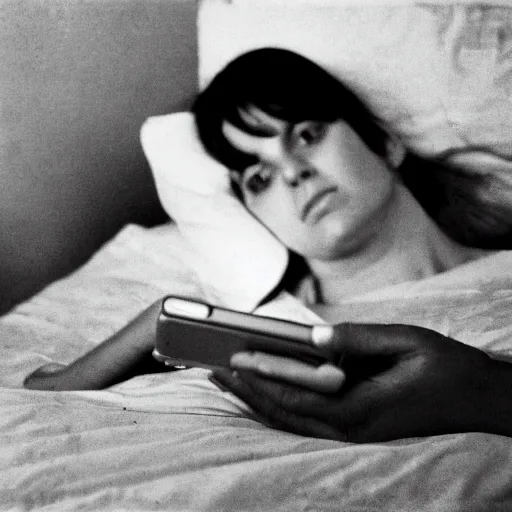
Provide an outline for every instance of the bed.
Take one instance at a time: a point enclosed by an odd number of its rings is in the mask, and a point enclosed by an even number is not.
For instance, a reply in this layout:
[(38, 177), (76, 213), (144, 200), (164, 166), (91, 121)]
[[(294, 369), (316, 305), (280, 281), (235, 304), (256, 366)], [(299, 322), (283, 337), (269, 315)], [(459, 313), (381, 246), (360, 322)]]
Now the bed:
[[(306, 9), (312, 17), (343, 11), (331, 2), (278, 2), (270, 8), (267, 2), (205, 0), (199, 7), (190, 1), (44, 3), (24, 1), (2, 2), (2, 23), (31, 29), (41, 40), (60, 37), (57, 54), (79, 46), (72, 36), (83, 40), (90, 59), (84, 67), (68, 65), (84, 79), (96, 65), (104, 74), (95, 107), (105, 151), (94, 152), (98, 124), (91, 126), (75, 113), (87, 111), (86, 104), (74, 105), (65, 125), (58, 112), (49, 120), (45, 109), (31, 111), (33, 126), (21, 116), (5, 117), (19, 130), (9, 132), (11, 150), (30, 127), (34, 143), (20, 152), (3, 152), (4, 166), (18, 164), (20, 174), (6, 173), (2, 231), (6, 233), (0, 259), (8, 279), (1, 286), (4, 314), (0, 319), (0, 449), (0, 510), (144, 510), (207, 511), (311, 510), (472, 512), (512, 510), (512, 439), (478, 432), (360, 445), (308, 438), (272, 429), (259, 422), (242, 402), (209, 383), (205, 369), (143, 375), (102, 391), (62, 392), (32, 391), (22, 389), (23, 376), (46, 362), (68, 363), (106, 338), (153, 301), (171, 292), (198, 298), (224, 297), (230, 305), (239, 299), (219, 285), (212, 293), (196, 254), (202, 249), (180, 220), (162, 222), (169, 207), (154, 182), (137, 137), (145, 117), (182, 110), (199, 87), (235, 52), (225, 31), (238, 41), (236, 53), (258, 43), (263, 30), (266, 42), (302, 48), (306, 43), (299, 37)], [(500, 251), (426, 280), (394, 286), (345, 302), (343, 321), (401, 322), (429, 327), (500, 357), (512, 357), (512, 257), (508, 251)], [(480, 127), (495, 121), (501, 98), (491, 86), (483, 110), (481, 97), (460, 94), (449, 116), (436, 118), (427, 101), (408, 110), (394, 110), (389, 95), (374, 107), (386, 113), (413, 147), (432, 152), (474, 141), (483, 144)], [(496, 3), (444, 5), (436, 2), (405, 7), (394, 3), (383, 19), (368, 10), (356, 15), (354, 6), (347, 6), (343, 15), (374, 24), (416, 20), (453, 20), (445, 25), (443, 41), (460, 49), (456, 36), (478, 12), (485, 26), (499, 27), (500, 40), (499, 77), (508, 77), (505, 57), (512, 32), (512, 10)], [(168, 46), (192, 49), (160, 57), (175, 71), (162, 71), (122, 86), (123, 107), (134, 104), (130, 118), (112, 125), (110, 101), (119, 109), (119, 93), (108, 92), (111, 63), (93, 44), (106, 25), (114, 28), (104, 42), (118, 58), (130, 51), (155, 54), (158, 45), (141, 36), (152, 29), (156, 40), (165, 33)], [(255, 312), (310, 322), (319, 320), (306, 308), (285, 293)], [(495, 122), (492, 142), (503, 154), (509, 150), (510, 125)], [(40, 58), (35, 77), (48, 76), (50, 63), (62, 65), (62, 55)], [(52, 95), (75, 94), (82, 97), (84, 91), (56, 79)], [(69, 150), (70, 139), (77, 144), (75, 165), (64, 169), (59, 158)], [(54, 160), (36, 150), (51, 141), (64, 143)], [(70, 181), (70, 192), (51, 195), (51, 177), (58, 186)], [(114, 145), (137, 146), (129, 161)], [(136, 97), (158, 98), (172, 82), (170, 98), (135, 102)], [(353, 67), (352, 79), (373, 91), (376, 82), (361, 80)], [(285, 41), (272, 41), (276, 26), (285, 26)], [(199, 27), (200, 64), (197, 68), (195, 24)], [(110, 217), (98, 236), (90, 237), (101, 225), (100, 213)], [(30, 216), (19, 206), (23, 197), (33, 209)], [(457, 119), (457, 129), (446, 133), (446, 125)], [(196, 77), (179, 72), (190, 68), (198, 69)], [(69, 203), (78, 190), (87, 198)], [(135, 189), (127, 191), (125, 179), (133, 179)], [(33, 165), (23, 167), (23, 158), (34, 157)], [(6, 36), (1, 40), (7, 50), (14, 49)], [(115, 183), (119, 188), (119, 202), (112, 197)], [(222, 28), (211, 20), (224, 15)], [(347, 58), (340, 72), (355, 64)], [(98, 29), (96, 14), (106, 15)], [(127, 70), (136, 65), (126, 56)], [(38, 182), (33, 173), (38, 170), (43, 173)], [(65, 36), (70, 26), (77, 33)]]

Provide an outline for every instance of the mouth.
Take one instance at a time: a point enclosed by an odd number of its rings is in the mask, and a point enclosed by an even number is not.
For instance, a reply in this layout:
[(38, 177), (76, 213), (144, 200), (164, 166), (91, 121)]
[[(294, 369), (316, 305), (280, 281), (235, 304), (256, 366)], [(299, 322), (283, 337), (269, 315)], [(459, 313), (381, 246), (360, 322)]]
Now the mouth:
[(319, 191), (309, 198), (304, 205), (301, 212), (301, 219), (304, 223), (317, 209), (324, 202), (324, 198), (326, 201), (328, 196), (337, 190), (336, 187), (331, 187)]

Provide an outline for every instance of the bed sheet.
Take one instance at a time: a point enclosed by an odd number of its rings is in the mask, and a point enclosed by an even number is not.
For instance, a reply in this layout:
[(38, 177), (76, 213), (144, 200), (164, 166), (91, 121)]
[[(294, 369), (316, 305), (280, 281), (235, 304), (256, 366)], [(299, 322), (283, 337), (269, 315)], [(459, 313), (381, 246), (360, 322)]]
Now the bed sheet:
[[(103, 391), (61, 392), (28, 391), (20, 388), (23, 376), (46, 361), (68, 362), (104, 339), (153, 301), (166, 293), (180, 293), (200, 298), (204, 293), (188, 263), (190, 251), (173, 225), (155, 228), (127, 227), (79, 271), (50, 286), (0, 320), (0, 337), (4, 349), (0, 367), (0, 508), (4, 510), (160, 510), (187, 511), (300, 510), (389, 511), (504, 511), (512, 509), (512, 439), (500, 436), (472, 433), (360, 445), (308, 438), (274, 430), (258, 422), (241, 401), (210, 384), (203, 369), (141, 376)], [(512, 354), (512, 255), (503, 251), (428, 280), (396, 286), (343, 304), (343, 319), (358, 321), (401, 321), (434, 327), (463, 341), (500, 354)], [(315, 317), (287, 294), (260, 309), (260, 313), (314, 322)]]

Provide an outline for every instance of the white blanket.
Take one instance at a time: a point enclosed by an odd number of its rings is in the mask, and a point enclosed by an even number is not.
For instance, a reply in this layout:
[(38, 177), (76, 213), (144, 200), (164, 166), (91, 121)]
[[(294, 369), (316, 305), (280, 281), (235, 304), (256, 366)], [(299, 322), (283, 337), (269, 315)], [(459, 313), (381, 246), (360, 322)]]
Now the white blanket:
[[(169, 292), (202, 298), (202, 290), (187, 263), (188, 250), (173, 226), (145, 229), (130, 225), (78, 272), (54, 284), (0, 320), (0, 338), (3, 348), (0, 364), (0, 508), (4, 510), (143, 510), (204, 511), (261, 510), (428, 511), (503, 511), (512, 509), (512, 439), (477, 433), (440, 436), (361, 446), (307, 438), (270, 429), (253, 420), (244, 404), (210, 384), (203, 369), (138, 377), (102, 392), (39, 392), (20, 389), (23, 376), (47, 361), (69, 362), (107, 337), (154, 300)], [(343, 305), (343, 320), (411, 323), (428, 326), (490, 351), (512, 354), (512, 254), (503, 252), (424, 281), (396, 286)], [(289, 296), (282, 296), (260, 312), (304, 320), (315, 318)]]

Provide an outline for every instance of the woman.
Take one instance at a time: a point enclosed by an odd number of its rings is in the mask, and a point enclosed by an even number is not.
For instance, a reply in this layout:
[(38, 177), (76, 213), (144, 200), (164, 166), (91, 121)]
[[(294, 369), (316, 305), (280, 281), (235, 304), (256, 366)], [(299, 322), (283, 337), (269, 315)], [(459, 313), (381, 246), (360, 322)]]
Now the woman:
[[(335, 304), (348, 297), (400, 282), (419, 279), (445, 271), (483, 254), (477, 249), (465, 247), (451, 238), (427, 215), (401, 181), (400, 175), (413, 175), (416, 165), (423, 171), (426, 162), (407, 152), (399, 140), (384, 130), (358, 98), (336, 79), (312, 62), (287, 50), (263, 49), (245, 54), (229, 64), (199, 97), (194, 107), (199, 135), (207, 151), (232, 171), (233, 182), (246, 207), (290, 249), (304, 258), (314, 278), (313, 294), (309, 293), (310, 303)], [(445, 167), (439, 162), (428, 162), (432, 170)], [(479, 218), (484, 218), (486, 210), (482, 209)]]
[[(303, 297), (309, 305), (322, 305), (324, 314), (343, 299), (400, 282), (419, 279), (444, 271), (482, 255), (481, 251), (465, 247), (448, 237), (425, 213), (398, 177), (421, 160), (406, 152), (400, 142), (386, 132), (356, 97), (328, 73), (304, 58), (283, 50), (266, 49), (249, 53), (230, 64), (199, 97), (194, 107), (199, 133), (207, 151), (233, 171), (233, 183), (248, 209), (275, 233), (305, 265), (296, 265), (286, 274), (283, 284)], [(260, 354), (241, 354), (232, 361), (236, 368), (253, 370), (244, 374), (245, 381), (220, 373), (216, 378), (284, 428), (324, 437), (343, 438), (349, 426), (339, 421), (337, 398), (329, 409), (333, 422), (327, 424), (315, 419), (315, 407), (304, 407), (303, 398), (325, 401), (325, 394), (307, 395), (303, 386), (306, 379), (311, 388), (331, 391), (339, 388), (346, 374), (341, 370), (331, 373), (332, 381), (327, 383), (307, 378), (315, 369), (292, 361)], [(41, 389), (99, 389), (136, 373), (151, 370), (139, 366), (147, 361), (154, 343), (156, 319), (160, 306), (157, 302), (119, 333), (66, 368), (42, 368), (27, 378), (26, 386)], [(358, 339), (386, 340), (386, 364), (358, 365), (366, 368), (364, 373), (351, 372), (351, 391), (373, 375), (367, 368), (392, 370), (404, 352), (400, 336), (385, 327), (374, 327)], [(413, 327), (403, 327), (416, 348), (428, 348), (427, 355), (433, 353), (431, 339), (441, 335)], [(266, 405), (277, 402), (283, 389), (290, 396), (298, 392), (297, 409), (283, 416), (281, 408), (273, 406), (270, 416)], [(487, 368), (487, 357), (478, 351), (467, 356), (466, 348), (451, 339), (455, 361), (476, 359), (482, 368)], [(393, 374), (395, 384), (414, 376), (413, 383), (426, 380), (424, 371)], [(323, 349), (336, 352), (340, 359), (345, 348), (328, 346), (343, 327), (338, 325), (329, 335)], [(288, 380), (294, 385), (290, 388), (285, 383), (258, 378), (253, 371), (268, 373), (274, 378)], [(259, 383), (258, 401), (248, 387), (248, 382)], [(386, 407), (393, 407), (393, 392), (386, 402)], [(407, 435), (408, 429), (389, 434)], [(358, 342), (358, 348), (371, 345)], [(420, 356), (429, 359), (420, 349)], [(359, 358), (368, 357), (360, 351)], [(448, 367), (443, 375), (452, 373)], [(467, 377), (462, 371), (461, 382)]]
[[(326, 128), (335, 122), (342, 121), (358, 136), (372, 155), (384, 160), (387, 165), (396, 168), (407, 185), (422, 201), (422, 205), (453, 238), (464, 244), (476, 247), (505, 249), (512, 246), (512, 225), (510, 205), (512, 185), (512, 166), (510, 162), (477, 148), (462, 152), (452, 151), (437, 160), (423, 159), (405, 150), (398, 141), (388, 133), (354, 94), (335, 78), (308, 59), (286, 50), (267, 48), (249, 52), (236, 59), (217, 75), (209, 86), (198, 98), (193, 108), (202, 142), (208, 152), (227, 167), (246, 177), (242, 185), (249, 182), (262, 189), (263, 183), (257, 184), (252, 177), (254, 170), (248, 168), (257, 162), (257, 155), (245, 151), (236, 144), (237, 129), (249, 135), (267, 138), (273, 126), (265, 127), (265, 116), (270, 123), (280, 121), (285, 125), (303, 130), (302, 136), (311, 138), (315, 129)], [(354, 154), (355, 161), (347, 162), (355, 175), (363, 164)], [(254, 176), (257, 180), (270, 173), (268, 168)], [(266, 224), (272, 215), (267, 208), (262, 220)], [(242, 188), (242, 192), (250, 199), (253, 194)], [(310, 125), (297, 126), (299, 122)], [(258, 110), (263, 119), (258, 119)], [(338, 168), (335, 172), (344, 172)]]

